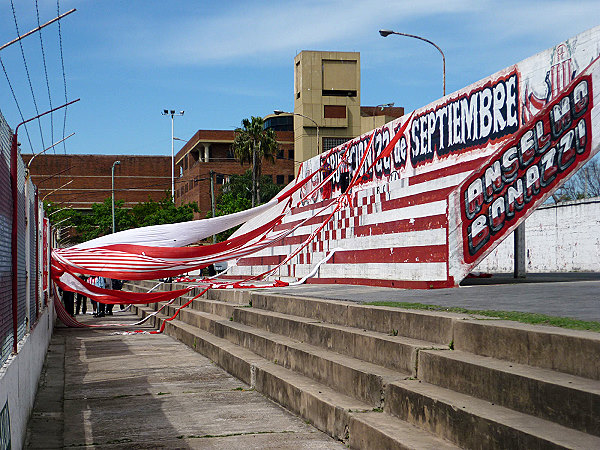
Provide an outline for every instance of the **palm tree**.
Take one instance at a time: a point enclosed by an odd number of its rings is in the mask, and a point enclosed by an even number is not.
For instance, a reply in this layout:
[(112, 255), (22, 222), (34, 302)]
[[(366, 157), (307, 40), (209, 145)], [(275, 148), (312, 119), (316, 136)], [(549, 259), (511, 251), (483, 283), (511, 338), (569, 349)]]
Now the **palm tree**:
[(258, 181), (261, 175), (262, 162), (263, 158), (273, 163), (274, 157), (278, 151), (278, 144), (276, 140), (276, 135), (273, 129), (264, 129), (264, 118), (251, 116), (251, 119), (242, 119), (242, 127), (236, 128), (234, 141), (232, 147), (235, 156), (240, 162), (242, 166), (247, 162), (253, 165), (252, 190), (252, 207), (257, 206), (260, 202), (260, 187)]

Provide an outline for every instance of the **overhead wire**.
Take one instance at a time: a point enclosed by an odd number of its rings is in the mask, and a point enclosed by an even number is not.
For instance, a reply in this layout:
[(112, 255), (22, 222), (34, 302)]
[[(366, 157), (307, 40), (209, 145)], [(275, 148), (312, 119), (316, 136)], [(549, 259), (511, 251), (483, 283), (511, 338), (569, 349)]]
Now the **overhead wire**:
[[(40, 114), (36, 99), (26, 58), (23, 45), (22, 40), (19, 40), (19, 44), (29, 85), (36, 113), (39, 117)], [(11, 4), (12, 12), (16, 30), (18, 37), (22, 37), (19, 30), (17, 18), (13, 0), (11, 0)], [(37, 121), (39, 126), (42, 148), (46, 147), (45, 146), (41, 122), (41, 119), (38, 117)], [(31, 151), (34, 151), (33, 147), (31, 147)]]
[[(18, 101), (13, 87), (4, 64), (0, 56), (0, 63), (11, 92), (13, 98), (20, 116), (23, 123), (25, 119), (22, 111)], [(26, 134), (30, 147), (33, 148), (31, 140), (27, 126), (27, 124), (24, 124)]]
[[(48, 74), (44, 45), (43, 40), (42, 30), (40, 28), (39, 33), (40, 44), (44, 69), (46, 83), (48, 95), (49, 105), (51, 110), (53, 109), (51, 93)], [(53, 114), (51, 111), (50, 115), (51, 137), (51, 142), (54, 142), (54, 127)], [(39, 11), (38, 0), (35, 1), (36, 12), (38, 27), (41, 27)], [(53, 152), (55, 155), (56, 151), (53, 146)]]
[[(58, 29), (59, 43), (62, 72), (64, 91), (65, 99), (65, 103), (69, 102), (68, 101), (68, 95), (66, 79), (65, 70), (62, 39), (61, 24), (58, 20)], [(62, 137), (64, 140), (66, 132), (67, 114), (68, 107), (64, 107), (64, 111), (63, 128)], [(57, 16), (60, 16), (60, 0), (57, 0)], [(64, 152), (66, 155), (66, 144), (63, 140), (63, 146)]]

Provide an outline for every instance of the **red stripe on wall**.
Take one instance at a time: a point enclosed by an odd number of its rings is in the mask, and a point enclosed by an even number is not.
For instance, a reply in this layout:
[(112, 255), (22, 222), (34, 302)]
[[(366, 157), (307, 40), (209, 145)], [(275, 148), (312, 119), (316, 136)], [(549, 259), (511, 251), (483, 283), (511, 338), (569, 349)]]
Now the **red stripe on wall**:
[[(324, 222), (329, 216), (330, 212), (325, 214), (314, 216), (307, 220), (303, 225), (305, 226), (309, 225), (320, 224)], [(281, 224), (275, 226), (273, 230), (276, 231), (288, 230), (294, 227), (302, 222), (302, 220), (296, 220), (298, 221), (289, 222)]]
[(452, 279), (440, 281), (422, 281), (400, 280), (382, 280), (374, 279), (352, 278), (318, 278), (315, 277), (307, 279), (306, 284), (329, 284), (352, 285), (359, 285), (383, 287), (388, 287), (406, 289), (435, 289), (442, 288), (457, 287)]
[(315, 203), (296, 207), (292, 207), (290, 211), (292, 215), (317, 208), (321, 208), (334, 202), (337, 201), (337, 198), (333, 198), (331, 199), (323, 200)]
[(446, 245), (431, 245), (429, 246), (395, 247), (391, 248), (367, 249), (361, 250), (337, 251), (333, 256), (329, 263), (332, 264), (355, 264), (378, 263), (422, 263), (447, 262), (447, 250)]
[(428, 203), (447, 199), (450, 194), (457, 187), (454, 186), (445, 188), (421, 193), (381, 202), (383, 211), (389, 210)]
[(490, 155), (462, 163), (456, 163), (450, 166), (440, 169), (417, 175), (413, 176), (409, 178), (409, 184), (410, 186), (421, 183), (448, 176), (457, 174), (463, 172), (469, 172), (478, 168), (486, 161), (490, 158)]
[(446, 215), (434, 215), (432, 216), (410, 219), (404, 219), (371, 225), (363, 225), (354, 228), (354, 235), (357, 237), (361, 236), (378, 235), (415, 231), (420, 231), (447, 227), (447, 219)]
[(273, 266), (278, 264), (283, 261), (286, 257), (286, 255), (275, 255), (271, 256), (260, 256), (243, 258), (238, 261), (237, 266), (247, 266), (262, 265)]

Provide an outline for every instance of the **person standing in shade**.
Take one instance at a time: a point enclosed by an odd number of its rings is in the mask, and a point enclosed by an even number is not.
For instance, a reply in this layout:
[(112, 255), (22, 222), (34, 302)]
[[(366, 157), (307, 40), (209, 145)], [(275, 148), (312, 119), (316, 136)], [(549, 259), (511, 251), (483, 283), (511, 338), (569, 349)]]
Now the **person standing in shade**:
[(66, 310), (69, 315), (74, 316), (74, 292), (65, 290), (62, 294), (62, 299)]
[[(111, 288), (114, 290), (121, 290), (123, 286), (124, 282), (121, 280), (115, 279), (111, 279)], [(107, 313), (108, 315), (112, 315), (112, 310), (114, 305), (107, 305)], [(119, 304), (121, 310), (125, 309), (124, 308), (124, 304)]]
[[(106, 305), (98, 300), (97, 312), (96, 317), (104, 317), (105, 315), (105, 309)], [(97, 276), (96, 280), (96, 284), (95, 285), (100, 288), (104, 289), (106, 286), (104, 277)]]
[[(97, 315), (97, 302), (91, 298), (90, 297), (90, 302), (92, 306), (92, 312), (94, 317), (98, 316)], [(96, 285), (97, 279), (97, 277), (90, 277), (88, 280), (89, 283), (93, 285)]]
[[(76, 296), (76, 315), (79, 315), (81, 310), (81, 313), (85, 315), (87, 311), (87, 297), (81, 293), (78, 292)], [(84, 281), (86, 281), (86, 277), (84, 275), (80, 275), (79, 278)]]

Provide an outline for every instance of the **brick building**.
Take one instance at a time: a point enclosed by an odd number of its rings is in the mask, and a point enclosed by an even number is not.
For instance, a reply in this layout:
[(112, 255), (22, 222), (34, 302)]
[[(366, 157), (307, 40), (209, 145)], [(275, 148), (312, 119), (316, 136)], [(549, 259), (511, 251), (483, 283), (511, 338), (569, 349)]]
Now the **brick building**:
[[(115, 199), (125, 201), (124, 206), (129, 208), (140, 202), (146, 201), (150, 198), (157, 201), (165, 197), (171, 186), (171, 156), (104, 155), (54, 154), (43, 154), (35, 157), (30, 168), (32, 180), (39, 190), (39, 198), (58, 204), (80, 210), (90, 209), (93, 203), (101, 203), (107, 198), (111, 198), (111, 167), (116, 160), (121, 162), (115, 167)], [(23, 154), (22, 157), (26, 165), (32, 159), (32, 154)]]
[[(207, 212), (211, 210), (210, 185), (211, 171), (214, 172), (215, 192), (215, 198), (221, 191), (224, 183), (229, 175), (242, 174), (250, 168), (249, 164), (242, 165), (234, 158), (232, 147), (235, 135), (234, 130), (199, 130), (177, 153), (175, 160), (176, 167), (175, 172), (177, 177), (175, 181), (175, 203), (179, 205), (191, 202), (196, 202), (201, 210), (199, 217), (205, 217)], [(262, 169), (262, 174), (272, 177), (273, 182), (282, 186), (287, 184), (294, 179), (294, 133), (290, 131), (276, 131), (277, 141), (279, 145), (279, 153), (274, 164), (263, 160)]]

